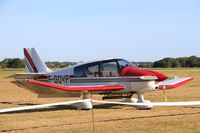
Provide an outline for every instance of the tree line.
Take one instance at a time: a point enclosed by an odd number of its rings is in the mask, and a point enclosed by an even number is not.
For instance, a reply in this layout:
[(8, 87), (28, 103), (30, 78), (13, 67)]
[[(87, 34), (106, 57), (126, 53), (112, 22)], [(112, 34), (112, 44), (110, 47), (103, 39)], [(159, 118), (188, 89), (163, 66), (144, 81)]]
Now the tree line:
[(8, 58), (4, 59), (4, 60), (0, 62), (0, 68), (24, 68), (25, 67), (24, 62), (24, 60), (23, 59), (15, 58)]
[[(2, 61), (0, 61), (0, 68), (25, 68), (24, 61), (24, 59), (14, 58), (7, 58)], [(76, 62), (62, 62), (55, 61), (51, 62), (45, 62), (48, 67), (51, 68), (62, 68), (77, 64)]]
[(200, 67), (200, 57), (194, 56), (189, 56), (191, 57), (187, 57), (171, 58), (165, 58), (161, 60), (156, 61), (153, 63), (153, 67), (169, 68), (184, 67)]
[[(136, 62), (137, 65), (141, 67), (146, 67), (163, 68), (168, 68), (185, 67), (200, 67), (200, 57), (194, 56), (189, 56), (191, 57), (187, 57), (171, 58), (166, 58), (153, 62)], [(24, 59), (14, 58), (7, 58), (2, 61), (0, 61), (0, 68), (23, 68), (25, 67), (24, 63)], [(77, 62), (60, 62), (56, 61), (50, 62), (51, 61), (47, 62), (46, 61), (46, 65), (50, 68), (62, 68), (70, 66), (77, 64)]]

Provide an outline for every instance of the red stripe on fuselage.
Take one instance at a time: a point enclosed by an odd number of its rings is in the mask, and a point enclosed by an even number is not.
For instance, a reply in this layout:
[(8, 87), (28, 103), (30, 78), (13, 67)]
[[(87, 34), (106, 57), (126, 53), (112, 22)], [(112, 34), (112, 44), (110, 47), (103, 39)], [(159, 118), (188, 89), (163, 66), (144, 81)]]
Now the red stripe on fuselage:
[(67, 91), (75, 92), (84, 91), (113, 91), (120, 90), (124, 89), (124, 86), (118, 85), (109, 85), (93, 86), (66, 86), (55, 84), (43, 82), (34, 80), (28, 80), (26, 81), (32, 84), (40, 85), (42, 86), (49, 87), (62, 90)]
[(24, 48), (24, 54), (25, 56), (32, 68), (35, 73), (38, 73), (38, 71), (34, 63), (27, 50)]

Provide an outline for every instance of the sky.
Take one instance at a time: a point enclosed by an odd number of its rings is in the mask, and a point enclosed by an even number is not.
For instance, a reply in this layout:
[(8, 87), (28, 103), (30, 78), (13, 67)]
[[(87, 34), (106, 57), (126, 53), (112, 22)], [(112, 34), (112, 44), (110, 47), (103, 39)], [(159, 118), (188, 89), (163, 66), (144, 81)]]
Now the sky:
[(132, 61), (155, 61), (167, 57), (182, 57), (194, 55), (200, 56), (200, 0), (0, 0), (0, 60), (7, 58), (23, 58), (22, 48), (26, 47), (28, 48), (35, 47), (45, 61), (84, 61), (116, 57), (126, 59)]

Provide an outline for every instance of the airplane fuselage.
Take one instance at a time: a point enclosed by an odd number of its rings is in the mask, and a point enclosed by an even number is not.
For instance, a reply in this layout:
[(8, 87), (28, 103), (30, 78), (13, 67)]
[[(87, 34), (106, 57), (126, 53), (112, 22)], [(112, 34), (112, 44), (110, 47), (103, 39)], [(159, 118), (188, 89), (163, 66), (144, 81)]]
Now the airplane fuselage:
[[(77, 65), (65, 68), (49, 73), (48, 74), (48, 82), (51, 83), (59, 84), (67, 86), (77, 86), (98, 85), (110, 85), (117, 84), (125, 86), (126, 87), (122, 90), (117, 91), (113, 91), (113, 93), (127, 93), (132, 92), (143, 93), (153, 91), (157, 89), (156, 87), (157, 81), (148, 81), (128, 82), (115, 82), (117, 81), (109, 82), (81, 82), (77, 83), (70, 82), (70, 78), (85, 78), (89, 77), (90, 78), (113, 77), (117, 77), (138, 76), (144, 76), (148, 75), (149, 76), (158, 76), (154, 74), (156, 73), (150, 73), (143, 69), (138, 68), (135, 64), (132, 63), (122, 59), (110, 59), (106, 60), (103, 60), (90, 62), (86, 63), (78, 64)], [(126, 68), (130, 69), (125, 71), (129, 71), (132, 69), (137, 72), (124, 72)]]

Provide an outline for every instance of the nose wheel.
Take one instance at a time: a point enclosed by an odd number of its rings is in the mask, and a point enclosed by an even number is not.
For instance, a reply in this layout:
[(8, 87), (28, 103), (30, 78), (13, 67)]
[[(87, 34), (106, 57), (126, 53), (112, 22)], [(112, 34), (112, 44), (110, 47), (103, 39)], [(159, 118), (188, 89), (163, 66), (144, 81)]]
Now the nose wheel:
[[(128, 98), (122, 101), (122, 102), (135, 103), (151, 103), (151, 101), (147, 100), (145, 100), (143, 94), (141, 93), (137, 93), (137, 98), (131, 98), (133, 97), (129, 98)], [(150, 109), (154, 106), (150, 104), (146, 104), (148, 105), (134, 105), (132, 106), (138, 109)]]
[[(138, 100), (137, 103), (151, 103), (151, 101), (147, 100), (145, 100), (143, 94), (137, 93)], [(138, 105), (140, 106), (136, 105), (135, 107), (139, 109), (150, 109), (154, 106), (150, 104), (146, 105)]]

